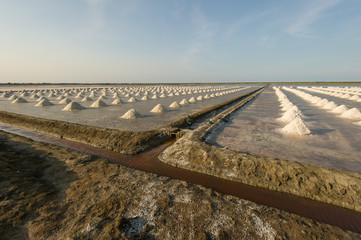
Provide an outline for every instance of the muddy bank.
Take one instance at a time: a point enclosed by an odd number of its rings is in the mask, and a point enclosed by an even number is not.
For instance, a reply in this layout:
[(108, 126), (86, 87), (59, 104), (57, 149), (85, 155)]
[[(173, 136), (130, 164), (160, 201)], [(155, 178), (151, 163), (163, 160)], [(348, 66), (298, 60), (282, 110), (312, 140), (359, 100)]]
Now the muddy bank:
[(0, 234), (3, 239), (165, 239), (361, 239), (360, 235), (268, 207), (257, 205), (251, 202), (224, 195), (200, 186), (123, 167), (92, 156), (49, 144), (36, 142), (14, 135), (0, 132)]
[[(178, 127), (186, 126), (186, 118), (182, 118), (176, 121), (156, 129), (142, 132), (136, 132), (113, 129), (92, 126), (56, 120), (47, 119), (2, 111), (0, 111), (0, 121), (7, 124), (25, 128), (76, 141), (107, 149), (125, 154), (135, 154), (157, 145), (169, 139), (169, 136), (166, 134), (167, 130), (173, 131)], [(209, 112), (248, 96), (255, 91), (237, 97), (230, 100), (195, 113), (190, 116), (193, 121), (203, 116)]]
[(208, 133), (214, 130), (218, 125), (227, 120), (228, 115), (243, 104), (239, 105), (222, 113), (214, 118), (215, 124), (204, 124), (196, 130), (189, 132), (160, 155), (160, 160), (171, 165), (227, 179), (241, 182), (247, 184), (273, 190), (281, 191), (351, 209), (357, 211), (361, 211), (361, 174), (336, 170), (284, 160), (242, 153), (206, 144), (204, 140)]

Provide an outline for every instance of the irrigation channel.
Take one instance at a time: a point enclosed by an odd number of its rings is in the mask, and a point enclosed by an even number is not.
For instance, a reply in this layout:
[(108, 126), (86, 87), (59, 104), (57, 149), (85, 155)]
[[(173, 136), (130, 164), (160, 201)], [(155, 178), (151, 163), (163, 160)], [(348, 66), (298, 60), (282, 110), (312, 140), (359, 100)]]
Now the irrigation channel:
[(170, 140), (154, 148), (136, 155), (125, 155), (108, 150), (82, 143), (60, 138), (42, 133), (3, 124), (0, 124), (0, 130), (29, 138), (35, 141), (45, 142), (107, 159), (112, 163), (120, 164), (124, 166), (176, 179), (182, 180), (207, 187), (223, 193), (231, 195), (263, 205), (272, 207), (325, 223), (339, 227), (346, 230), (361, 233), (361, 213), (359, 212), (293, 195), (252, 186), (216, 177), (171, 166), (162, 162), (158, 159), (158, 155), (166, 148), (172, 144), (175, 140)]

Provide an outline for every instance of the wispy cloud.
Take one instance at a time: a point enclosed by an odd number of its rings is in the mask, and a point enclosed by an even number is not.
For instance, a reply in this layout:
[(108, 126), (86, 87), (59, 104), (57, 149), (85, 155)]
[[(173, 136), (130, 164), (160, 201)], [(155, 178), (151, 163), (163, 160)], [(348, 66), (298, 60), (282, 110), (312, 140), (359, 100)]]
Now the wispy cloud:
[(195, 30), (193, 34), (193, 40), (189, 48), (185, 52), (182, 58), (182, 63), (189, 66), (191, 62), (199, 53), (204, 52), (208, 49), (211, 39), (215, 36), (217, 32), (218, 24), (209, 20), (202, 12), (200, 4), (193, 4), (192, 7), (192, 21), (195, 27)]
[(105, 21), (104, 17), (105, 13), (104, 14), (105, 9), (105, 5), (107, 1), (108, 0), (84, 0), (87, 4), (88, 10), (88, 20), (86, 28), (85, 26), (84, 32), (88, 35), (93, 35), (97, 33), (104, 27)]
[(312, 25), (313, 24), (320, 19), (325, 11), (330, 8), (334, 6), (335, 6), (341, 2), (341, 0), (312, 0), (310, 6), (300, 13), (296, 20), (289, 26), (287, 27), (286, 32), (292, 36), (295, 37), (308, 38), (312, 37), (312, 34), (310, 33), (310, 29)]

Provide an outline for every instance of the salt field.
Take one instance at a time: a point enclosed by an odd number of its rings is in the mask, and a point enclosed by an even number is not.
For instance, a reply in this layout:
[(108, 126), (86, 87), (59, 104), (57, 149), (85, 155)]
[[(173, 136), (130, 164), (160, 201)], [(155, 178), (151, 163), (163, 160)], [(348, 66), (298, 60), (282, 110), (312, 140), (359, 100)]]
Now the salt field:
[(215, 85), (211, 86), (137, 86), (128, 85), (124, 86), (109, 86), (105, 87), (97, 86), (75, 86), (71, 87), (53, 86), (42, 86), (38, 88), (29, 86), (0, 89), (0, 108), (5, 111), (50, 119), (59, 120), (94, 126), (118, 129), (134, 131), (143, 131), (153, 129), (174, 121), (180, 118), (199, 111), (205, 108), (213, 106), (255, 90), (257, 87), (248, 85), (226, 86)]
[(314, 87), (302, 86), (298, 87), (286, 86), (284, 87), (269, 87), (262, 94), (232, 115), (230, 119), (206, 138), (208, 143), (238, 151), (254, 154), (295, 161), (330, 168), (361, 173), (361, 125), (360, 102), (361, 92), (361, 87)]

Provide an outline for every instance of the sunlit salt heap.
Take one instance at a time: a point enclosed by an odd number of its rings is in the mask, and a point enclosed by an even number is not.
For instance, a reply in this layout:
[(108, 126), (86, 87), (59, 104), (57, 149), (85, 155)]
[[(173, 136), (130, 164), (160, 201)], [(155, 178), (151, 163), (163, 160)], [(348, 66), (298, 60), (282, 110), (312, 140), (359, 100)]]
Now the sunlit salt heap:
[(162, 113), (167, 111), (163, 105), (159, 104), (158, 104), (149, 112), (156, 113)]
[(345, 105), (341, 105), (337, 107), (332, 110), (331, 112), (337, 114), (341, 114), (347, 111), (348, 109)]
[(180, 103), (180, 105), (187, 105), (190, 103), (185, 99), (183, 99)]
[(325, 105), (321, 108), (323, 108), (327, 110), (330, 110), (335, 108), (338, 106), (334, 103), (336, 102), (330, 101), (332, 102), (329, 102)]
[(86, 108), (84, 107), (78, 103), (76, 102), (71, 102), (63, 108), (62, 111), (73, 111), (82, 110)]
[(83, 102), (92, 101), (93, 99), (89, 97), (84, 97), (81, 101)]
[(133, 103), (137, 102), (136, 98), (135, 97), (131, 97), (128, 101), (129, 103)]
[(51, 103), (48, 99), (44, 99), (40, 101), (34, 106), (38, 107), (51, 106), (55, 104)]
[(316, 103), (316, 106), (320, 106), (321, 107), (329, 103), (330, 102), (326, 99), (324, 99), (320, 100), (320, 101)]
[(357, 120), (361, 120), (361, 115), (360, 111), (356, 108), (351, 108), (353, 109), (350, 109), (341, 114), (340, 117), (351, 119)]
[(176, 101), (174, 102), (168, 106), (170, 107), (168, 108), (176, 109), (180, 107), (180, 106)]
[(66, 98), (62, 99), (59, 103), (60, 104), (68, 104), (72, 102), (72, 100), (68, 98)]
[(191, 97), (188, 102), (191, 103), (195, 103), (196, 101), (195, 97)]
[(297, 118), (297, 117), (301, 117), (303, 115), (299, 109), (298, 110), (297, 106), (295, 106), (286, 111), (282, 117), (278, 119), (285, 122), (290, 122)]
[(11, 102), (12, 104), (19, 103), (28, 103), (28, 101), (21, 97), (19, 97), (17, 98)]
[(282, 132), (289, 134), (298, 135), (307, 135), (311, 134), (311, 132), (302, 119), (298, 116), (283, 128), (282, 127)]
[(128, 111), (122, 116), (119, 118), (128, 119), (134, 119), (142, 117), (140, 116), (142, 115), (133, 109), (131, 109)]
[(108, 106), (104, 101), (97, 99), (99, 100), (97, 100), (93, 103), (92, 104), (90, 107), (95, 108), (99, 108)]
[(121, 99), (118, 98), (114, 99), (114, 101), (110, 104), (115, 105), (119, 105), (123, 103), (124, 103)]

